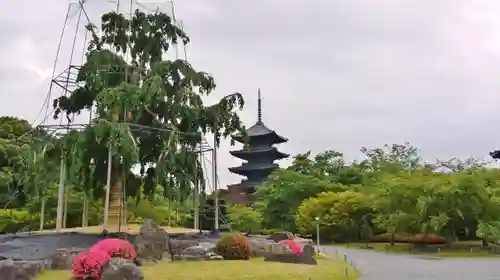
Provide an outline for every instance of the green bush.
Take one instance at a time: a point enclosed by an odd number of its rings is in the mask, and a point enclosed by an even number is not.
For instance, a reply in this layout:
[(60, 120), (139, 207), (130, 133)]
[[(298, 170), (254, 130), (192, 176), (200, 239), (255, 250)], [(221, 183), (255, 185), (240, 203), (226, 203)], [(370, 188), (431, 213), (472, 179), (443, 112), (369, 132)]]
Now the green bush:
[(250, 242), (247, 237), (240, 234), (230, 233), (222, 236), (217, 242), (215, 252), (220, 255), (225, 259), (230, 260), (246, 260), (250, 259), (251, 253), (251, 249)]
[[(0, 209), (0, 232), (5, 233), (11, 233), (29, 229), (30, 216), (27, 210), (4, 209)], [(35, 220), (36, 223), (36, 219)]]
[(262, 220), (262, 216), (259, 212), (252, 208), (240, 205), (231, 205), (228, 210), (228, 217), (230, 226), (232, 230), (242, 232), (257, 233), (261, 231)]
[(284, 230), (282, 229), (262, 229), (261, 232), (262, 235), (270, 235), (277, 232), (281, 232)]
[[(395, 233), (393, 242), (397, 243), (401, 243), (424, 244), (429, 244), (427, 245), (436, 244), (442, 244), (446, 243), (445, 238), (434, 234), (429, 234), (425, 235), (421, 233), (417, 234)], [(379, 235), (375, 236), (370, 239), (371, 242), (390, 243), (392, 237), (390, 233), (384, 233)]]

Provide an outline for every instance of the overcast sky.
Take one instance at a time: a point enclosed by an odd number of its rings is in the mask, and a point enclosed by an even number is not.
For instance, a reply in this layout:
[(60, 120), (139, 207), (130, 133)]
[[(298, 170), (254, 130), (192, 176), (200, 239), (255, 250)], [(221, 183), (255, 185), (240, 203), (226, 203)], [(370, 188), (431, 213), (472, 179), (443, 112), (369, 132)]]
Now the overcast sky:
[[(197, 68), (214, 74), (218, 87), (213, 99), (235, 91), (243, 93), (248, 104), (241, 116), (248, 127), (256, 121), (257, 87), (262, 89), (264, 123), (291, 141), (280, 146), (280, 150), (293, 154), (310, 150), (317, 152), (332, 148), (342, 152), (350, 159), (358, 158), (360, 146), (379, 147), (384, 144), (410, 142), (421, 150), (421, 154), (428, 159), (487, 155), (490, 150), (500, 147), (500, 133), (497, 129), (500, 113), (500, 0), (376, 0), (312, 0), (308, 1), (286, 0), (181, 0), (175, 3), (177, 18), (182, 20), (192, 41), (187, 50), (187, 58)], [(18, 116), (34, 121), (47, 93), (59, 37), (68, 5), (68, 0), (2, 0), (0, 11), (0, 56), (1, 114)], [(60, 73), (68, 65), (73, 35), (78, 21), (78, 10), (75, 6), (71, 12), (57, 68)], [(222, 186), (240, 181), (238, 176), (229, 174), (227, 168), (240, 163), (228, 154), (228, 140), (221, 148), (219, 155), (219, 174)], [(87, 0), (86, 8), (92, 20), (97, 21), (101, 12), (114, 6), (106, 0)], [(80, 64), (84, 35), (79, 32), (73, 64)], [(166, 12), (170, 12), (170, 3), (158, 4)], [(153, 9), (157, 4), (145, 3), (146, 7)], [(53, 95), (59, 95), (60, 91), (54, 90)]]

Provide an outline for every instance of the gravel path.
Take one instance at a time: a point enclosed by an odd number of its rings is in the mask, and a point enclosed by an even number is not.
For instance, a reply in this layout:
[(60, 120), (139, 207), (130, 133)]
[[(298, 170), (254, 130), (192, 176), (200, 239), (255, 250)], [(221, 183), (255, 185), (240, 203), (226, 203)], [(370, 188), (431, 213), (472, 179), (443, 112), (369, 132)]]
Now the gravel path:
[(347, 258), (362, 272), (361, 280), (500, 280), (500, 258), (475, 258), (469, 259), (459, 258), (447, 259), (429, 258), (414, 256), (388, 254), (364, 250), (358, 250), (324, 246), (322, 249), (324, 253), (331, 254), (339, 253), (341, 255), (347, 254)]

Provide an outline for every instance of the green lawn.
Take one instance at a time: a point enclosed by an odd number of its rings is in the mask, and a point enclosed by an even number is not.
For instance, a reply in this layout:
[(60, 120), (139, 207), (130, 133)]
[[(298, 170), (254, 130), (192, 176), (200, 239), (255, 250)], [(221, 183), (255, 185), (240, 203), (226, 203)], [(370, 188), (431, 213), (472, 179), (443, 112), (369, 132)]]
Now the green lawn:
[[(392, 246), (388, 243), (344, 243), (334, 244), (334, 246), (355, 249), (359, 249), (363, 248), (367, 245), (374, 249), (366, 249), (379, 252), (383, 252), (405, 254), (416, 254), (425, 256), (444, 257), (468, 257), (472, 258), (477, 257), (489, 257), (491, 258), (500, 257), (500, 254), (495, 254), (480, 250), (471, 247), (479, 246), (482, 243), (475, 241), (470, 242), (458, 242), (447, 249), (444, 245), (427, 245), (437, 251), (435, 252), (420, 252), (415, 248), (413, 244), (405, 243), (397, 243)], [(499, 249), (500, 246), (496, 245), (489, 245), (493, 248)]]
[[(189, 280), (232, 280), (236, 279), (249, 280), (297, 280), (312, 279), (317, 280), (348, 279), (353, 280), (359, 278), (359, 273), (350, 267), (344, 261), (319, 258), (317, 266), (294, 264), (290, 264), (271, 262), (264, 262), (263, 259), (256, 258), (249, 261), (184, 261), (180, 261), (143, 267), (144, 276), (146, 280), (178, 279)], [(49, 270), (39, 276), (34, 280), (70, 280), (71, 276), (69, 271), (55, 271)], [(345, 279), (345, 271), (347, 268), (349, 277)]]

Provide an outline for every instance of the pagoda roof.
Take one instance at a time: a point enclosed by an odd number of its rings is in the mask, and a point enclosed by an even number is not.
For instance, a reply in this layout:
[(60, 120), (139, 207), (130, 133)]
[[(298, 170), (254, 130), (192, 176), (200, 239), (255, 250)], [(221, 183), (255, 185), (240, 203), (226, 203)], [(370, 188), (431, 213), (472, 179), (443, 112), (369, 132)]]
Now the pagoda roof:
[(262, 182), (258, 182), (246, 180), (243, 180), (239, 183), (228, 185), (228, 187), (244, 187), (242, 188), (254, 187), (258, 186), (262, 184)]
[[(249, 138), (262, 137), (272, 137), (272, 143), (278, 144), (287, 142), (288, 139), (279, 135), (273, 130), (267, 127), (262, 120), (262, 103), (261, 92), (258, 88), (258, 93), (257, 116), (257, 122), (251, 127), (246, 130), (246, 134)], [(245, 139), (242, 134), (236, 134), (231, 136), (233, 140), (243, 143)]]
[[(266, 126), (263, 122), (259, 121), (258, 122), (248, 129), (246, 131), (247, 136), (250, 138), (262, 137), (265, 136), (273, 138), (272, 142), (277, 144), (284, 143), (288, 141), (288, 139), (278, 134), (273, 130), (272, 130)], [(243, 135), (241, 134), (235, 134), (237, 135), (232, 135), (232, 138), (237, 141), (241, 143), (245, 140)]]
[(264, 147), (254, 148), (244, 149), (240, 150), (230, 151), (230, 154), (238, 158), (246, 160), (251, 156), (249, 155), (256, 154), (273, 153), (276, 155), (276, 159), (281, 159), (290, 157), (289, 156), (289, 154), (283, 153), (277, 150), (277, 149), (278, 148), (270, 146), (272, 147)]
[(228, 168), (230, 172), (238, 174), (244, 176), (249, 173), (262, 171), (273, 170), (279, 168), (279, 164), (261, 163), (245, 163), (240, 166)]

